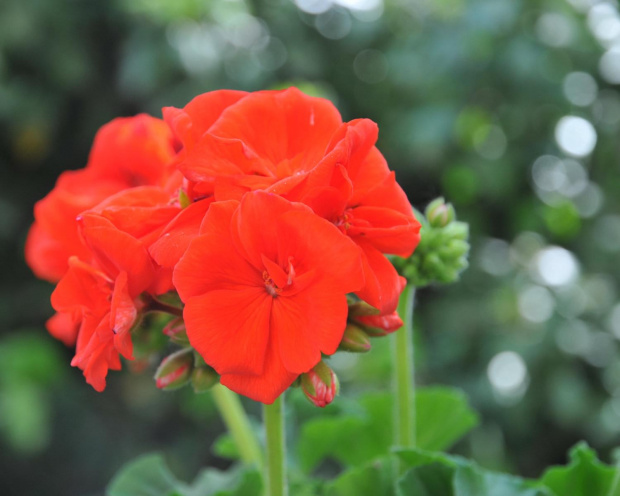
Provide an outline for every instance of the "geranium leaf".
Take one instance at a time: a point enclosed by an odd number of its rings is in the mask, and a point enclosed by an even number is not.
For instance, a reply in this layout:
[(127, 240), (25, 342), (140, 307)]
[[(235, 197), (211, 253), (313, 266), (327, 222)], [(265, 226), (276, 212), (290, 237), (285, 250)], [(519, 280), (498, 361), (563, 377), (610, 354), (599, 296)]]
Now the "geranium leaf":
[[(388, 393), (371, 393), (360, 396), (361, 413), (354, 415), (343, 415), (328, 417), (320, 417), (307, 421), (302, 428), (298, 448), (301, 467), (310, 472), (324, 457), (330, 457), (346, 465), (359, 466), (389, 452), (393, 437), (392, 430), (392, 396)], [(470, 409), (462, 392), (448, 388), (435, 387), (416, 390), (416, 416), (417, 446), (423, 449), (434, 450), (446, 449), (471, 429), (478, 421), (477, 415)]]
[(399, 496), (411, 494), (423, 496), (551, 496), (553, 495), (537, 481), (533, 481), (509, 475), (486, 470), (480, 467), (470, 460), (457, 456), (415, 449), (398, 449), (394, 451), (399, 459), (402, 467), (409, 469), (398, 482)]
[(585, 442), (581, 442), (570, 451), (570, 463), (564, 467), (554, 467), (547, 470), (541, 478), (541, 482), (557, 496), (569, 495), (576, 496), (620, 496), (620, 476), (619, 469), (605, 464), (598, 460), (595, 452), (589, 448)]
[(108, 486), (106, 496), (185, 496), (187, 487), (175, 478), (168, 468), (161, 454), (149, 454), (140, 457), (125, 465), (115, 476)]
[(327, 484), (325, 490), (325, 496), (390, 496), (394, 495), (393, 487), (394, 487), (393, 479), (395, 471), (394, 463), (388, 458), (384, 458), (362, 467), (357, 467), (349, 470), (340, 476), (335, 480)]
[(440, 463), (433, 463), (428, 465), (424, 465), (411, 469), (401, 477), (397, 485), (397, 496), (408, 496), (412, 495), (421, 496), (454, 496), (453, 483), (454, 469)]
[(237, 467), (227, 471), (223, 471), (209, 468), (202, 471), (198, 476), (187, 493), (187, 496), (260, 496), (262, 493), (262, 481), (260, 473), (255, 470), (247, 470), (241, 467)]
[(436, 387), (416, 390), (416, 445), (422, 449), (436, 451), (447, 449), (478, 424), (478, 416), (469, 406), (465, 395), (461, 391), (450, 388)]

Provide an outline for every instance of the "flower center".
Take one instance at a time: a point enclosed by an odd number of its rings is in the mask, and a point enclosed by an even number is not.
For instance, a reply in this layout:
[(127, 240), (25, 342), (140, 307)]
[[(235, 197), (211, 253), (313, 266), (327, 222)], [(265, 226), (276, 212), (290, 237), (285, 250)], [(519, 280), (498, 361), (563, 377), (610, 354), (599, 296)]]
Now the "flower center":
[(293, 264), (293, 257), (289, 257), (286, 271), (272, 261), (266, 262), (265, 269), (262, 274), (265, 287), (269, 295), (273, 297), (279, 296), (283, 290), (292, 285), (295, 277), (295, 270)]
[(263, 274), (263, 278), (267, 292), (273, 297), (275, 297), (279, 295), (281, 291), (270, 276), (268, 272), (264, 270)]
[(334, 223), (334, 225), (340, 229), (343, 233), (347, 231), (351, 226), (351, 217), (350, 212), (348, 209), (339, 217), (338, 217)]

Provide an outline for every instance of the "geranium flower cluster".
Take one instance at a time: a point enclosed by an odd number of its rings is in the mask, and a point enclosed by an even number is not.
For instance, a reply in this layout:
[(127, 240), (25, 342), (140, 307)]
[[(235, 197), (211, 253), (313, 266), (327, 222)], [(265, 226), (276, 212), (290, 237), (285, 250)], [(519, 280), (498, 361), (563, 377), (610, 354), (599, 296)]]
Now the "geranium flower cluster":
[(182, 109), (164, 108), (162, 120), (145, 115), (115, 119), (98, 131), (86, 168), (61, 174), (53, 191), (35, 205), (35, 220), (26, 243), (26, 259), (35, 274), (57, 284), (50, 300), (57, 313), (46, 323), (50, 334), (77, 349), (72, 364), (82, 369), (88, 383), (101, 392), (109, 369), (120, 369), (120, 357), (133, 360), (132, 332), (144, 313), (157, 307), (162, 295), (176, 291), (184, 304), (183, 320), (191, 347), (219, 374), (222, 385), (263, 403), (271, 403), (301, 375), (309, 373), (344, 343), (360, 344), (359, 331), (368, 325), (384, 334), (394, 329), (396, 304), (405, 283), (385, 255), (409, 256), (419, 242), (419, 227), (408, 200), (376, 146), (378, 126), (366, 118), (343, 123), (339, 111), (327, 100), (308, 96), (292, 88), (282, 91), (245, 92), (222, 90), (199, 95)]

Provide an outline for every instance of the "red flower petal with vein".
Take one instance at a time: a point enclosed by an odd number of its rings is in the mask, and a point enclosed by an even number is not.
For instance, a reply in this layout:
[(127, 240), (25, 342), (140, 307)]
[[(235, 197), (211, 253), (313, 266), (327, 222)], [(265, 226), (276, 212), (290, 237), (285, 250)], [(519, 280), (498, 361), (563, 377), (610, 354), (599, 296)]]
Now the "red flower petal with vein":
[(361, 288), (363, 284), (360, 249), (330, 223), (316, 215), (304, 205), (289, 202), (275, 195), (257, 191), (245, 195), (241, 202), (215, 202), (209, 208), (198, 237), (192, 241), (174, 271), (174, 282), (185, 305), (184, 315), (188, 336), (192, 345), (221, 376), (222, 383), (234, 390), (261, 402), (270, 403), (289, 386), (300, 373), (308, 371), (321, 359), (321, 353), (334, 354), (345, 328), (348, 308), (346, 294)]

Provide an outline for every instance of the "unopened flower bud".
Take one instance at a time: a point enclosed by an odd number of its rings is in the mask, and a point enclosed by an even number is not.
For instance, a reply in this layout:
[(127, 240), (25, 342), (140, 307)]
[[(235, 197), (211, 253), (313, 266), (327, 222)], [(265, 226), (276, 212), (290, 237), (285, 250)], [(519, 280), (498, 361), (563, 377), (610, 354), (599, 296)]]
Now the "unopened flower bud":
[(196, 393), (201, 393), (206, 391), (210, 389), (219, 381), (219, 377), (215, 370), (207, 366), (202, 367), (198, 367), (194, 369), (191, 375), (191, 383), (192, 387)]
[(391, 333), (399, 329), (403, 326), (403, 322), (398, 313), (395, 311), (389, 314), (364, 316), (357, 317), (353, 320), (360, 325), (367, 335), (374, 337), (380, 337)]
[(372, 348), (367, 334), (359, 327), (352, 324), (348, 324), (343, 335), (339, 348), (340, 350), (354, 352), (367, 352)]
[(378, 315), (380, 311), (378, 309), (363, 301), (358, 301), (349, 305), (348, 312), (349, 317), (365, 316), (374, 315)]
[(432, 227), (444, 227), (451, 223), (455, 218), (455, 212), (453, 207), (450, 203), (446, 203), (442, 197), (436, 199), (427, 206), (425, 213), (427, 220)]
[(168, 336), (173, 343), (178, 344), (182, 346), (188, 346), (189, 342), (184, 321), (182, 317), (172, 319), (164, 328), (162, 333)]
[(194, 360), (194, 354), (192, 348), (187, 348), (174, 353), (166, 357), (159, 366), (155, 374), (156, 386), (161, 389), (167, 390), (171, 390), (179, 388), (183, 386), (189, 382), (192, 373)]
[(339, 390), (339, 383), (337, 377), (331, 368), (326, 365), (322, 360), (315, 367), (308, 372), (301, 375), (301, 387), (304, 393), (311, 403), (318, 407), (323, 408), (333, 401)]

